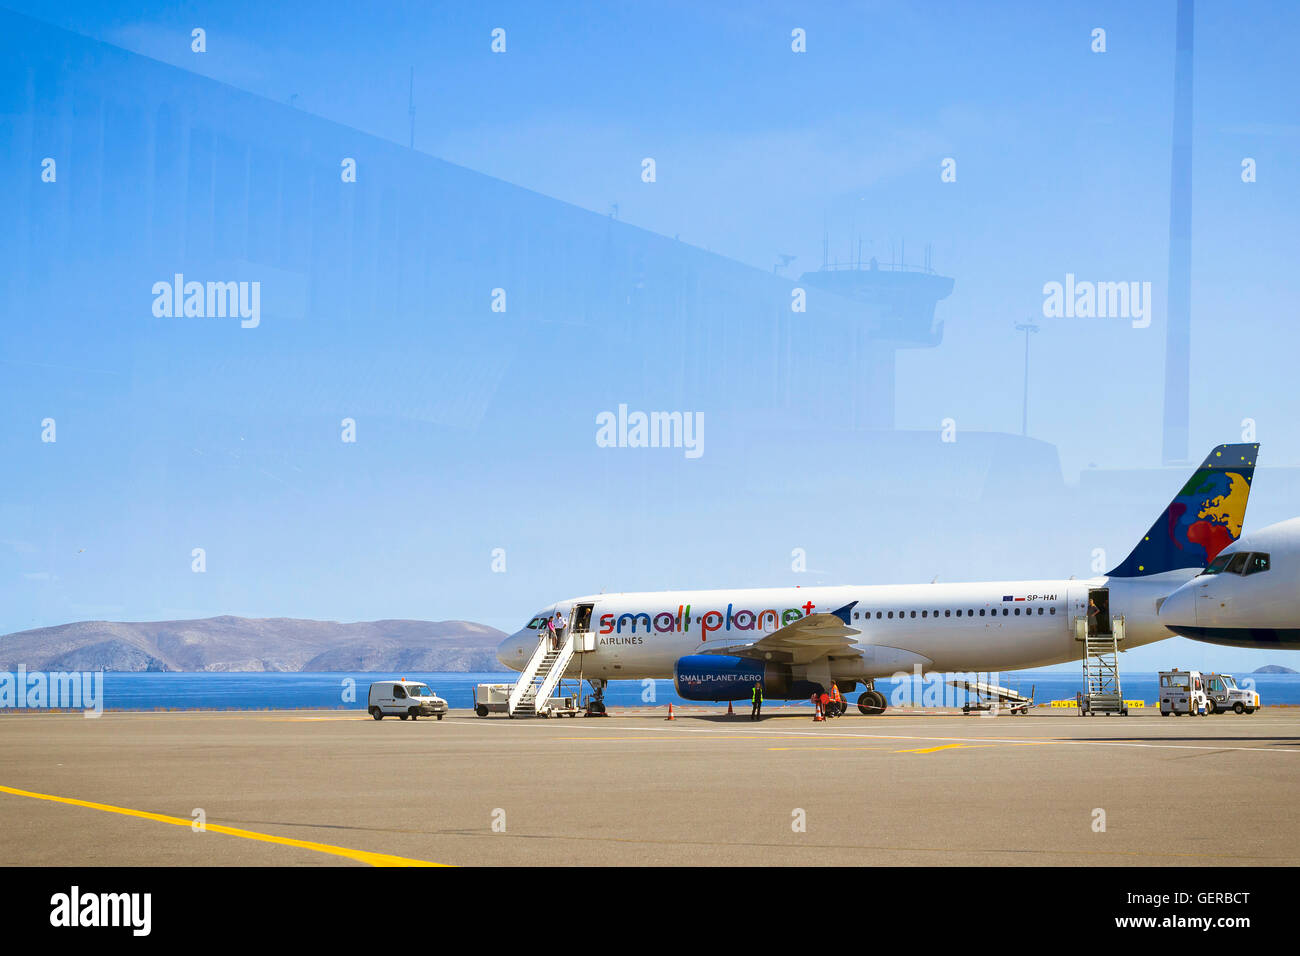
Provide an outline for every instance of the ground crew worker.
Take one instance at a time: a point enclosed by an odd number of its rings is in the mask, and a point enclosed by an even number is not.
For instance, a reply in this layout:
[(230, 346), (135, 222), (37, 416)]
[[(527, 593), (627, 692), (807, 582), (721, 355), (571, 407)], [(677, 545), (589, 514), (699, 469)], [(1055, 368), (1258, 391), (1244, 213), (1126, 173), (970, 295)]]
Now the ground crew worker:
[(828, 715), (829, 711), (828, 705), (830, 698), (828, 694), (823, 691), (819, 699), (820, 707), (820, 711), (824, 717)]
[(836, 706), (835, 710), (837, 716), (841, 713), (843, 709), (841, 706), (843, 699), (839, 690), (837, 683), (833, 681), (831, 687), (831, 700), (835, 702)]
[(752, 692), (752, 705), (751, 720), (761, 720), (761, 710), (763, 699), (763, 694), (760, 682), (756, 682), (753, 687)]

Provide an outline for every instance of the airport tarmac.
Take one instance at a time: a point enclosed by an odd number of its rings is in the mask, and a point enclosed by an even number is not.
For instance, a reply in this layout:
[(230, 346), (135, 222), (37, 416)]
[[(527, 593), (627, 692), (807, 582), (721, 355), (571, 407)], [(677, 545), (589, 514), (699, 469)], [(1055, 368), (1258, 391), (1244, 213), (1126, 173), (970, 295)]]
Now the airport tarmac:
[(375, 721), (356, 711), (106, 713), (100, 719), (40, 711), (0, 715), (0, 863), (12, 865), (354, 865), (402, 863), (532, 865), (1163, 865), (1179, 867), (1293, 865), (1300, 861), (1300, 828), (1294, 814), (1300, 792), (1300, 709), (1266, 709), (1250, 716), (1089, 718), (1043, 708), (1026, 717), (907, 713), (812, 722), (807, 706), (776, 708), (760, 723), (695, 708), (668, 722), (662, 709), (591, 719), (513, 720), (454, 711), (444, 721)]

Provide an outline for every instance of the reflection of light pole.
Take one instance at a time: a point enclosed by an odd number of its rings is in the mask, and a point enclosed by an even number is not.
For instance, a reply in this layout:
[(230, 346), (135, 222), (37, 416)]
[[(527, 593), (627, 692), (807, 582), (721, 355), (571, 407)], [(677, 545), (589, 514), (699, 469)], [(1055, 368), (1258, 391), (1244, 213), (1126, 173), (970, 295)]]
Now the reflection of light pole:
[(413, 77), (414, 69), (412, 65), (410, 69), (410, 76), (408, 102), (408, 110), (410, 126), (410, 131), (409, 148), (414, 149), (415, 121), (415, 110), (413, 96)]
[(1029, 338), (1031, 333), (1035, 333), (1039, 330), (1039, 326), (1032, 323), (1018, 323), (1014, 326), (1016, 330), (1025, 332), (1025, 353), (1024, 376), (1024, 385), (1022, 411), (1022, 435), (1027, 437), (1027, 413), (1028, 391), (1029, 359)]

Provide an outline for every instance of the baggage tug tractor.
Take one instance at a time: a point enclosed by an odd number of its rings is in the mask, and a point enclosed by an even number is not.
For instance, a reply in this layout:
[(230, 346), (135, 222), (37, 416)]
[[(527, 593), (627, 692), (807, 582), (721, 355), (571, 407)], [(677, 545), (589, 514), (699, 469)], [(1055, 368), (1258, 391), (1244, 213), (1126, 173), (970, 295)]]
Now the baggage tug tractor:
[(1208, 712), (1213, 713), (1221, 713), (1230, 710), (1237, 714), (1252, 714), (1260, 705), (1260, 700), (1257, 692), (1238, 687), (1232, 675), (1224, 674), (1208, 674), (1205, 679), (1206, 691), (1208, 699)]
[(1162, 716), (1190, 714), (1194, 715), (1210, 713), (1209, 699), (1205, 691), (1205, 681), (1199, 671), (1182, 671), (1176, 669), (1169, 671), (1161, 671), (1159, 675), (1159, 690), (1160, 712)]

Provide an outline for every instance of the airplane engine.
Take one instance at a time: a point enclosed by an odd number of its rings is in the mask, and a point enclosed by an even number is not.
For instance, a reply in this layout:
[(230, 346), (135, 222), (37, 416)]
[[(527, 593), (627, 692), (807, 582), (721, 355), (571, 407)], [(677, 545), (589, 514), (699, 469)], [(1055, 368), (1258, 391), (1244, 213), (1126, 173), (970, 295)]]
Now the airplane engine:
[(807, 681), (795, 676), (789, 666), (769, 663), (741, 657), (717, 655), (688, 655), (677, 660), (674, 670), (674, 682), (678, 695), (686, 700), (719, 702), (750, 699), (754, 683), (761, 681), (765, 699), (803, 699), (823, 690), (820, 684)]

